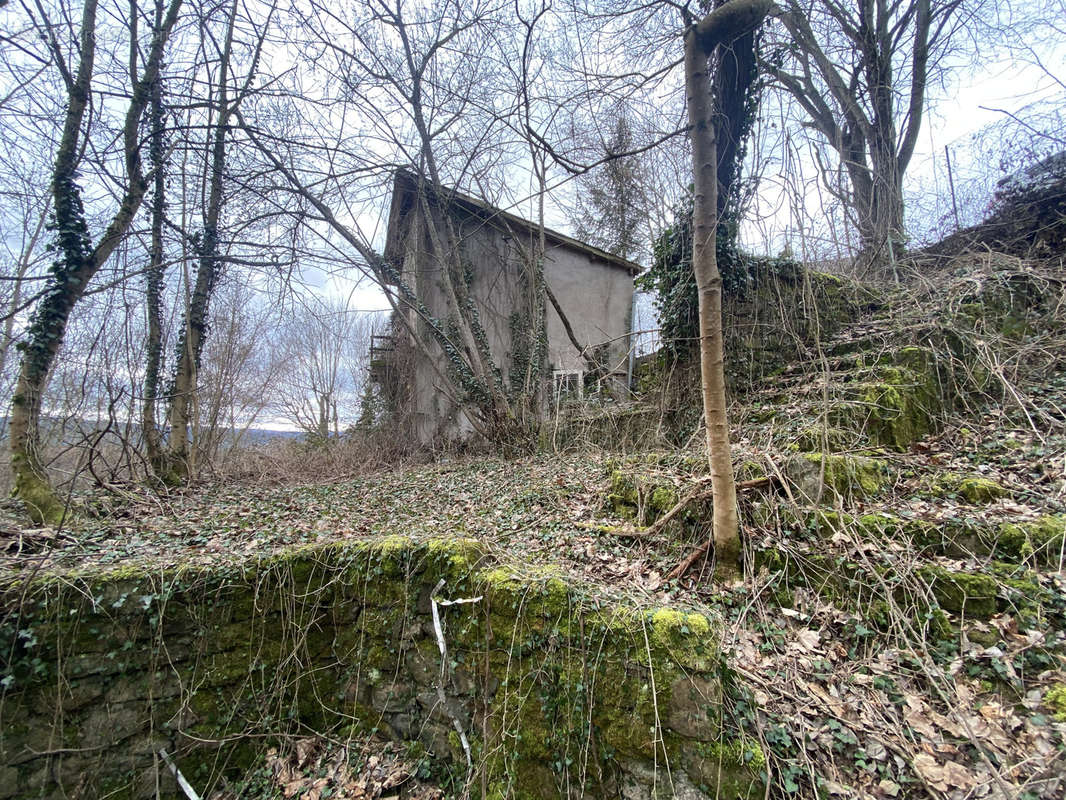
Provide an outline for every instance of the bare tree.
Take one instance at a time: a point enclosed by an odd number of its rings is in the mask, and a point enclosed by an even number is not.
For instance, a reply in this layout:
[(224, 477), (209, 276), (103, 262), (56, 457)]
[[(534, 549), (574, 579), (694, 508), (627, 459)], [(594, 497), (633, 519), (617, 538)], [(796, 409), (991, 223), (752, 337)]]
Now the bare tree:
[[(463, 413), (477, 431), (491, 441), (530, 439), (529, 421), (535, 416), (542, 358), (532, 357), (521, 380), (510, 380), (490, 347), (483, 310), (472, 295), (462, 235), (448, 211), (457, 187), (489, 188), (494, 170), (527, 148), (528, 140), (514, 136), (523, 126), (515, 106), (498, 107), (502, 52), (494, 36), (504, 32), (504, 4), (484, 0), (471, 4), (444, 2), (429, 8), (376, 1), (345, 13), (313, 3), (303, 21), (303, 31), (316, 47), (308, 56), (316, 68), (335, 76), (336, 95), (318, 99), (318, 106), (333, 108), (337, 117), (354, 117), (363, 127), (354, 141), (350, 133), (302, 121), (298, 137), (282, 139), (266, 126), (246, 125), (249, 135), (284, 182), (352, 252), (349, 257), (383, 287), (393, 305), (398, 333), (439, 369), (439, 391)], [(415, 240), (427, 243), (422, 256), (432, 279), (385, 259), (351, 205), (367, 192), (375, 173), (393, 175), (395, 166), (406, 166), (425, 225)], [(514, 327), (520, 339), (513, 349), (535, 354), (543, 341), (543, 280), (537, 277), (540, 259), (535, 254), (527, 261), (527, 292), (516, 305), (531, 312), (527, 321)], [(431, 309), (430, 297), (442, 297), (443, 307)], [(302, 98), (295, 113), (310, 113)], [(536, 24), (536, 12), (523, 31)]]
[[(3, 317), (0, 332), (0, 390), (5, 392), (10, 386), (8, 372), (9, 356), (16, 341), (16, 320), (25, 303), (29, 302), (33, 297), (27, 297), (33, 284), (34, 268), (43, 258), (45, 226), (51, 211), (51, 197), (41, 198), (26, 194), (16, 199), (20, 218), (7, 228), (8, 234), (0, 244), (6, 251), (6, 259), (14, 263), (13, 274), (7, 276), (0, 290)], [(4, 422), (6, 427), (7, 417), (5, 413)], [(10, 234), (17, 231), (17, 237)]]
[[(163, 299), (165, 272), (164, 229), (166, 206), (167, 159), (165, 154), (166, 136), (166, 125), (163, 95), (163, 75), (159, 74), (151, 84), (148, 113), (149, 137), (149, 158), (152, 170), (151, 227), (147, 269), (145, 275), (146, 318), (147, 322), (145, 364), (141, 410), (141, 424), (148, 462), (155, 475), (164, 471), (162, 438), (157, 421), (157, 404), (161, 394), (164, 349), (163, 334)], [(162, 24), (163, 0), (155, 0), (154, 24), (158, 27)]]
[(685, 72), (693, 158), (694, 194), (692, 262), (699, 296), (701, 381), (713, 499), (713, 535), (717, 567), (724, 575), (736, 571), (740, 553), (735, 483), (727, 418), (722, 317), (722, 278), (717, 266), (715, 241), (719, 215), (719, 193), (730, 188), (719, 186), (719, 148), (730, 144), (718, 140), (730, 126), (719, 117), (728, 110), (724, 102), (730, 93), (747, 94), (744, 85), (727, 85), (728, 79), (753, 81), (754, 74), (723, 68), (723, 62), (737, 60), (731, 48), (752, 45), (744, 38), (760, 25), (773, 6), (773, 0), (732, 0), (721, 5), (697, 23), (689, 19), (685, 34)]
[[(834, 152), (846, 180), (827, 182), (849, 210), (860, 237), (862, 256), (867, 263), (887, 265), (901, 249), (904, 239), (903, 176), (911, 160), (926, 107), (926, 93), (931, 65), (937, 65), (957, 28), (961, 0), (910, 0), (891, 4), (873, 0), (861, 0), (852, 8), (831, 0), (786, 0), (779, 18), (788, 36), (775, 47), (769, 48), (762, 64), (773, 78), (801, 106), (810, 125)], [(829, 173), (831, 168), (823, 162), (822, 169)]]
[(227, 453), (243, 444), (249, 431), (269, 410), (274, 388), (283, 372), (283, 366), (270, 346), (270, 338), (279, 329), (281, 321), (279, 311), (267, 304), (259, 293), (243, 284), (238, 276), (232, 275), (230, 280), (224, 280), (216, 287), (208, 321), (212, 334), (204, 343), (192, 408), (188, 448), (190, 462), (200, 467), (209, 467), (224, 459)]
[(239, 80), (235, 74), (234, 54), (240, 5), (234, 0), (229, 7), (220, 43), (213, 34), (211, 20), (205, 17), (201, 22), (206, 38), (214, 44), (213, 69), (208, 69), (210, 98), (208, 119), (209, 143), (203, 154), (205, 164), (204, 177), (205, 183), (202, 228), (192, 239), (196, 258), (196, 276), (184, 303), (184, 319), (176, 349), (174, 377), (169, 392), (169, 435), (163, 479), (169, 482), (183, 482), (193, 471), (190, 463), (189, 427), (193, 419), (198, 370), (207, 334), (210, 302), (226, 261), (222, 253), (221, 228), (225, 201), (224, 186), (232, 118), (253, 90), (264, 41), (274, 9), (270, 7), (264, 24), (253, 27), (252, 41), (248, 44), (248, 64), (246, 74)]
[(367, 378), (365, 360), (370, 344), (370, 321), (366, 315), (350, 310), (347, 303), (339, 300), (310, 301), (298, 308), (289, 323), (285, 325), (277, 356), (281, 377), (278, 386), (278, 404), (287, 417), (317, 443), (325, 443), (340, 436), (344, 425), (356, 415), (360, 389)]
[(86, 136), (86, 115), (92, 93), (97, 41), (97, 0), (86, 0), (83, 6), (77, 51), (69, 58), (53, 22), (38, 5), (34, 23), (66, 88), (66, 104), (62, 132), (52, 171), (53, 213), (57, 258), (52, 267), (45, 293), (35, 310), (27, 335), (13, 401), (11, 425), (12, 467), (15, 489), (37, 521), (57, 523), (65, 510), (50, 485), (39, 458), (38, 431), (44, 389), (71, 312), (95, 274), (115, 250), (130, 227), (147, 190), (141, 159), (140, 123), (169, 38), (181, 8), (182, 0), (170, 0), (161, 27), (151, 29), (151, 40), (142, 69), (135, 20), (139, 12), (135, 1), (131, 6), (131, 26), (134, 42), (130, 49), (128, 75), (132, 84), (122, 132), (125, 178), (116, 207), (105, 230), (94, 241), (87, 222), (77, 175)]

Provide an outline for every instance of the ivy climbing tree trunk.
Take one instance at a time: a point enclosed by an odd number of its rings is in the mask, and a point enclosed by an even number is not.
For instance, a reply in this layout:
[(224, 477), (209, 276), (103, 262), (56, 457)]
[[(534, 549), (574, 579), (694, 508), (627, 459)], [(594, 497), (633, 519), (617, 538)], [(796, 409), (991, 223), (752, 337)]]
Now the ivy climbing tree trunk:
[(730, 46), (759, 26), (773, 6), (772, 0), (732, 0), (721, 5), (697, 23), (688, 25), (685, 35), (685, 78), (694, 174), (693, 267), (699, 298), (701, 384), (713, 498), (713, 537), (718, 575), (736, 573), (740, 554), (739, 528), (726, 403), (722, 314), (722, 279), (717, 264), (715, 242), (718, 221), (719, 164), (716, 131), (724, 128), (715, 119), (721, 107), (722, 82), (712, 80), (711, 65), (714, 58), (722, 59)]
[[(149, 114), (149, 152), (151, 168), (153, 172), (153, 191), (151, 203), (151, 236), (148, 267), (146, 273), (146, 306), (147, 324), (145, 377), (143, 386), (142, 427), (146, 452), (151, 469), (157, 474), (163, 469), (163, 447), (157, 419), (157, 405), (160, 394), (163, 362), (162, 317), (162, 299), (164, 275), (164, 252), (163, 233), (166, 188), (165, 125), (161, 75), (151, 85)], [(155, 0), (155, 25), (158, 29), (162, 24), (163, 0)]]
[(207, 196), (204, 210), (202, 235), (195, 244), (197, 257), (196, 279), (186, 303), (182, 329), (175, 356), (175, 374), (170, 390), (168, 451), (165, 457), (166, 468), (162, 478), (169, 483), (182, 483), (195, 473), (195, 454), (190, 434), (195, 415), (198, 375), (207, 334), (211, 299), (221, 277), (224, 261), (221, 254), (220, 229), (225, 202), (224, 181), (227, 157), (227, 139), (242, 100), (251, 93), (265, 39), (276, 4), (272, 4), (265, 21), (257, 31), (252, 60), (246, 75), (231, 89), (234, 38), (237, 28), (239, 4), (233, 0), (227, 17), (224, 41), (219, 55), (217, 84), (213, 99), (215, 117), (210, 129), (210, 144), (206, 154)]
[[(86, 112), (89, 104), (95, 56), (97, 0), (86, 0), (83, 10), (77, 64), (69, 67), (49, 20), (42, 16), (33, 22), (47, 39), (51, 55), (68, 91), (62, 132), (54, 163), (52, 181), (56, 259), (51, 268), (46, 288), (29, 325), (13, 399), (10, 430), (14, 494), (22, 499), (34, 521), (44, 524), (59, 524), (65, 511), (45, 472), (39, 450), (39, 428), (43, 395), (54, 360), (65, 334), (70, 314), (91, 280), (125, 236), (141, 204), (147, 188), (140, 157), (139, 124), (149, 98), (150, 88), (158, 74), (164, 48), (182, 5), (182, 0), (171, 0), (163, 25), (153, 31), (151, 44), (140, 78), (134, 83), (122, 133), (127, 180), (119, 206), (99, 241), (94, 246), (87, 225), (77, 174), (81, 156)], [(135, 41), (131, 49), (130, 76), (138, 75), (138, 48)], [(137, 16), (136, 4), (131, 2), (131, 19)]]

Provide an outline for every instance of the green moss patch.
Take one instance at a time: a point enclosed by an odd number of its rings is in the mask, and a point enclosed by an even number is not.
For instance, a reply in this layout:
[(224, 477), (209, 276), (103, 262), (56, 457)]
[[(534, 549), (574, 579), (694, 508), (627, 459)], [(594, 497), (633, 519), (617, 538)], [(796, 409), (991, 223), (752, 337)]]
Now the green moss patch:
[(1048, 690), (1045, 694), (1043, 700), (1044, 705), (1052, 712), (1056, 720), (1060, 722), (1066, 722), (1066, 684), (1057, 684)]
[(785, 466), (785, 474), (802, 497), (813, 500), (828, 491), (846, 499), (873, 497), (884, 489), (890, 477), (888, 465), (884, 460), (869, 457), (815, 452), (798, 454), (789, 458)]
[[(6, 655), (0, 760), (11, 765), (11, 784), (21, 797), (51, 792), (53, 775), (79, 774), (88, 793), (138, 791), (129, 776), (151, 774), (151, 751), (165, 745), (207, 794), (224, 778), (237, 778), (261, 747), (295, 732), (377, 731), (420, 742), (428, 753), (460, 768), (464, 759), (452, 725), (459, 719), (476, 753), (484, 753), (490, 784), (507, 787), (509, 797), (556, 797), (559, 785), (582, 785), (591, 796), (602, 796), (658, 758), (692, 765), (691, 781), (724, 798), (743, 796), (758, 780), (753, 748), (726, 746), (715, 763), (681, 756), (684, 748), (732, 740), (723, 720), (717, 623), (702, 614), (671, 608), (645, 610), (588, 596), (556, 569), (493, 565), (475, 540), (445, 537), (421, 543), (396, 535), (378, 540), (302, 547), (225, 569), (175, 570), (163, 574), (131, 570), (21, 586), (31, 599), (17, 627), (0, 629), (0, 646)], [(430, 609), (435, 599), (448, 648), (442, 709), (435, 691), (442, 669)], [(62, 750), (59, 769), (45, 769), (41, 750)], [(445, 606), (456, 597), (473, 602)], [(131, 751), (131, 739), (148, 743)]]
[(693, 744), (683, 748), (683, 763), (687, 772), (691, 775), (698, 785), (718, 786), (723, 796), (742, 798), (761, 797), (764, 791), (763, 780), (766, 763), (766, 758), (758, 742), (749, 738), (739, 738), (729, 742), (715, 742), (707, 744)]
[(37, 524), (58, 527), (66, 513), (66, 507), (58, 498), (55, 491), (46, 480), (42, 479), (31, 466), (28, 466), (26, 456), (17, 453), (12, 459), (12, 468), (15, 478), (13, 495), (22, 502), (31, 519)]
[(919, 569), (917, 574), (924, 579), (941, 607), (948, 611), (973, 617), (984, 618), (992, 616), (997, 610), (996, 600), (1000, 585), (993, 577), (978, 573), (954, 572), (935, 565), (925, 565)]
[(1066, 514), (1044, 515), (1036, 520), (1016, 523), (1006, 523), (1000, 526), (994, 544), (995, 552), (1001, 556), (1021, 560), (1032, 559), (1041, 564), (1054, 565), (1058, 564), (1063, 551), (1066, 528)]
[(985, 505), (1010, 495), (1008, 489), (992, 479), (977, 475), (969, 475), (952, 472), (940, 472), (933, 475), (923, 482), (923, 488), (935, 497), (955, 496), (972, 505)]
[(888, 447), (902, 452), (935, 429), (935, 414), (940, 405), (929, 376), (904, 367), (881, 367), (867, 380), (849, 388), (843, 400), (829, 410), (829, 419), (834, 426), (860, 431), (871, 445)]
[[(617, 516), (644, 525), (649, 525), (677, 505), (680, 499), (680, 492), (672, 480), (660, 473), (644, 473), (615, 468), (610, 474), (609, 485), (605, 501), (605, 509)], [(678, 521), (681, 526), (690, 525), (698, 521), (701, 516), (708, 516), (706, 504), (702, 507), (696, 505), (686, 510)]]

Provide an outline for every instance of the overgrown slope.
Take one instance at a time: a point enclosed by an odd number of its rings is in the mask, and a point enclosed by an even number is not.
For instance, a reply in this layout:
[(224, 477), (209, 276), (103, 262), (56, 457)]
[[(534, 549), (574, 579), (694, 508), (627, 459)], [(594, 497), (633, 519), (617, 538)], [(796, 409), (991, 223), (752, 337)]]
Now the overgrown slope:
[[(711, 620), (721, 647), (722, 721), (756, 742), (765, 757), (762, 777), (772, 797), (1062, 797), (1066, 730), (1066, 577), (1063, 572), (1066, 519), (1066, 312), (1061, 271), (988, 254), (957, 260), (947, 269), (877, 293), (830, 278), (793, 282), (794, 297), (808, 297), (800, 320), (790, 303), (751, 306), (761, 315), (748, 331), (768, 329), (792, 343), (747, 362), (741, 344), (732, 351), (737, 392), (733, 407), (738, 475), (753, 485), (741, 498), (747, 566), (745, 581), (725, 587), (710, 584), (706, 501), (697, 501), (656, 537), (643, 530), (704, 478), (705, 458), (698, 448), (663, 449), (663, 440), (692, 441), (691, 416), (672, 408), (675, 432), (522, 459), (460, 459), (333, 484), (283, 488), (231, 487), (169, 499), (101, 499), (65, 533), (13, 532), (3, 569), (15, 582), (30, 574), (74, 576), (107, 565), (220, 567), (298, 544), (377, 538), (401, 532), (416, 539), (471, 536), (499, 564), (546, 565), (602, 601), (696, 609)], [(629, 421), (653, 418), (666, 391), (653, 379), (650, 405), (627, 412)], [(638, 441), (659, 443), (654, 451), (631, 446)], [(787, 297), (767, 283), (764, 296)], [(602, 430), (632, 430), (632, 421)]]
[[(735, 626), (731, 664), (751, 691), (747, 723), (765, 739), (777, 795), (1061, 797), (1064, 732), (1066, 581), (1063, 574), (1066, 347), (1062, 273), (1026, 267), (1014, 259), (986, 256), (956, 261), (950, 271), (911, 284), (826, 340), (811, 342), (809, 357), (788, 366), (737, 401), (739, 477), (768, 476), (772, 491), (750, 491), (742, 500), (749, 554), (748, 580), (728, 591), (695, 589)], [(686, 480), (670, 459), (632, 457), (611, 472), (608, 504), (620, 515), (648, 523), (664, 510)], [(697, 508), (686, 524), (698, 527), (705, 517)]]

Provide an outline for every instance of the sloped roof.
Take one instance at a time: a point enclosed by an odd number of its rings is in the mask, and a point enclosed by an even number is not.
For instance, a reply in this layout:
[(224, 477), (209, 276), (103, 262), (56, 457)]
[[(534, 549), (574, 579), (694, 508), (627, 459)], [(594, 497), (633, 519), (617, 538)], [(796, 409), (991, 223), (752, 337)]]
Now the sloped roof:
[[(498, 208), (482, 200), (451, 189), (442, 191), (446, 204), (451, 208), (456, 208), (473, 217), (482, 219), (488, 223), (505, 230), (519, 229), (532, 235), (539, 235), (540, 227), (535, 223)], [(397, 169), (395, 173), (385, 249), (386, 259), (402, 253), (402, 244), (399, 240), (401, 219), (406, 212), (404, 200), (416, 190), (418, 179), (415, 174), (405, 169)], [(544, 233), (547, 242), (551, 245), (579, 251), (593, 259), (635, 275), (643, 271), (643, 266), (546, 227)]]

